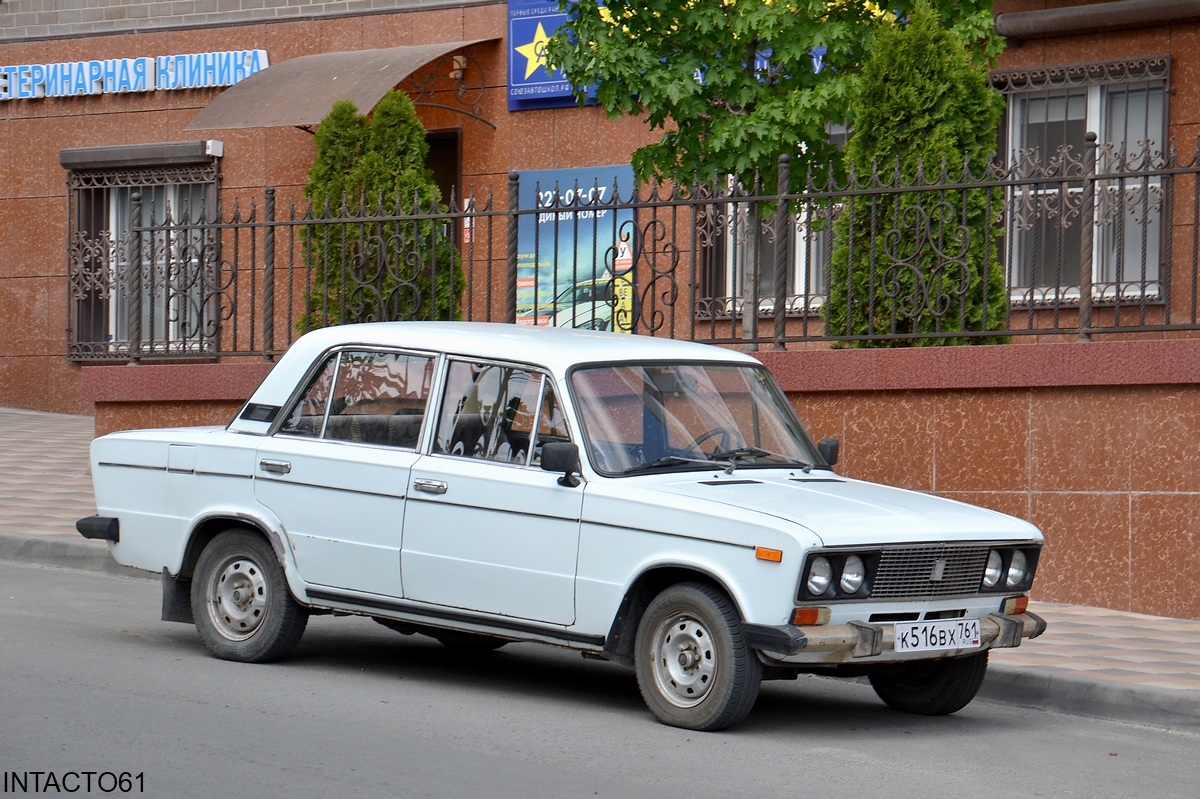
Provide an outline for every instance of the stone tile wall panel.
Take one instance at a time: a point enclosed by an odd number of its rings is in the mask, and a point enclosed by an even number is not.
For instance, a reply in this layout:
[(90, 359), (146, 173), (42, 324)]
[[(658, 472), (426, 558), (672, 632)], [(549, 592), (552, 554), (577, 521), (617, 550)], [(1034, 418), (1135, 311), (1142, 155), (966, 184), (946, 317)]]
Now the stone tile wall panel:
[(344, 15), (403, 10), (432, 9), (448, 6), (457, 11), (463, 6), (492, 5), (496, 0), (360, 0), (311, 1), (298, 4), (295, 0), (109, 0), (59, 0), (49, 9), (43, 0), (5, 0), (5, 26), (0, 29), (0, 41), (17, 41), (34, 38), (74, 36), (138, 30), (220, 25), (277, 19), (334, 17)]
[[(1030, 406), (1028, 392), (1016, 391), (971, 392), (957, 391), (940, 395), (937, 401), (936, 434), (934, 439), (936, 482), (940, 492), (1011, 491), (1027, 491), (1029, 486)], [(979, 412), (986, 407), (986, 413)]]
[[(61, 201), (54, 197), (37, 197), (23, 200), (0, 200), (0, 252), (12, 253), (0, 266), (0, 285), (11, 279), (51, 277), (56, 279), (65, 291), (67, 267), (63, 243), (67, 241), (66, 224), (66, 212)], [(1, 304), (0, 309), (9, 307)]]
[(846, 414), (846, 438), (841, 452), (845, 453), (845, 468), (853, 471), (854, 476), (920, 491), (929, 491), (935, 488), (934, 447), (936, 424), (936, 400), (930, 393), (899, 392), (887, 395), (860, 395), (852, 405), (853, 410)]
[(1200, 409), (1194, 389), (1177, 387), (1152, 387), (1134, 395), (1130, 424), (1133, 436), (1131, 452), (1131, 491), (1142, 493), (1177, 492), (1200, 495), (1200, 446)]
[(1129, 392), (1125, 388), (1067, 389), (1039, 396), (1031, 421), (1030, 464), (1032, 482), (1046, 491), (1130, 491), (1133, 437), (1129, 423), (1131, 408)]
[(1041, 599), (1149, 613), (1156, 611), (1131, 607), (1130, 495), (1121, 493), (1036, 492), (1033, 497), (1031, 521), (1042, 529), (1048, 540), (1039, 564), (1034, 596)]

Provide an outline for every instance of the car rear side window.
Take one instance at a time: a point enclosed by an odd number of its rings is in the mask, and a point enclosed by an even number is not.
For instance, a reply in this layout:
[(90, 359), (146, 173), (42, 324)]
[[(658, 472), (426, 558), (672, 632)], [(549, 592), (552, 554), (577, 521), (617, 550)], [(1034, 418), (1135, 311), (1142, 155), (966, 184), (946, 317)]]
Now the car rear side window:
[(432, 356), (392, 352), (348, 350), (331, 356), (297, 403), (280, 432), (376, 445), (416, 448), (426, 412), (434, 364)]
[(331, 388), (336, 370), (339, 355), (335, 354), (327, 359), (325, 363), (312, 379), (304, 392), (288, 414), (279, 432), (286, 434), (317, 438), (321, 436), (324, 426)]

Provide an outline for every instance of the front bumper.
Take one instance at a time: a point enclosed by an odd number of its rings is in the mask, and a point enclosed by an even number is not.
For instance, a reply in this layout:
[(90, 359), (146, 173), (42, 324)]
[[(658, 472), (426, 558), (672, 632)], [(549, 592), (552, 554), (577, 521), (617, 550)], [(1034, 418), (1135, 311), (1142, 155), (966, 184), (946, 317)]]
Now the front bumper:
[(894, 662), (954, 656), (998, 648), (1017, 647), (1024, 638), (1036, 638), (1046, 630), (1046, 622), (1034, 613), (1026, 612), (1012, 615), (993, 613), (979, 619), (981, 647), (974, 648), (898, 653), (894, 650), (893, 625), (852, 622), (842, 625), (776, 626), (748, 624), (744, 626), (751, 647), (775, 662), (795, 665)]

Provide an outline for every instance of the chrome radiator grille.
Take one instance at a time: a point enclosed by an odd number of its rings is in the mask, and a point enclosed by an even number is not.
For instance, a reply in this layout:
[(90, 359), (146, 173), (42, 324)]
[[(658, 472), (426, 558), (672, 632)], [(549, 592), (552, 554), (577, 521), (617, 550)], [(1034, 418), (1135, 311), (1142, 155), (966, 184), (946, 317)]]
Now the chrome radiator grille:
[(957, 545), (940, 543), (925, 546), (889, 548), (882, 551), (871, 592), (872, 599), (897, 598), (932, 598), (975, 594), (979, 591), (990, 545)]

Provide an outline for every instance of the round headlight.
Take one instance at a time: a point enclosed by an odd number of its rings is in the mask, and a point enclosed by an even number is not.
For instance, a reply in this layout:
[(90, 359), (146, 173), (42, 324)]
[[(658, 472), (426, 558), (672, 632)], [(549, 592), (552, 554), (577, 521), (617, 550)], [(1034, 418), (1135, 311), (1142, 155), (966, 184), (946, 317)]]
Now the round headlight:
[(832, 580), (832, 567), (828, 559), (824, 557), (816, 557), (810, 565), (806, 587), (810, 595), (818, 596), (824, 594), (828, 589)]
[(860, 556), (850, 555), (846, 560), (843, 567), (842, 574), (839, 584), (841, 591), (847, 594), (857, 593), (864, 583), (866, 572), (865, 564)]
[(1003, 565), (1003, 559), (999, 551), (995, 550), (991, 550), (988, 557), (983, 577), (983, 587), (986, 589), (991, 589), (996, 587), (1002, 577)]
[(1013, 588), (1023, 583), (1026, 577), (1028, 568), (1027, 558), (1024, 552), (1020, 550), (1016, 550), (1013, 554), (1009, 567), (1006, 580), (1006, 587)]

